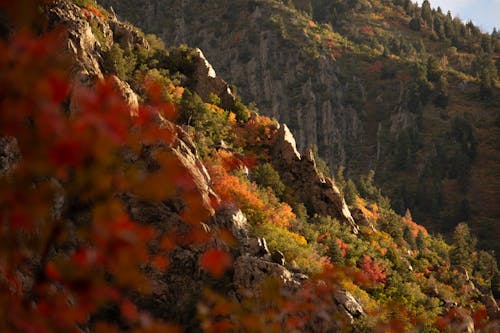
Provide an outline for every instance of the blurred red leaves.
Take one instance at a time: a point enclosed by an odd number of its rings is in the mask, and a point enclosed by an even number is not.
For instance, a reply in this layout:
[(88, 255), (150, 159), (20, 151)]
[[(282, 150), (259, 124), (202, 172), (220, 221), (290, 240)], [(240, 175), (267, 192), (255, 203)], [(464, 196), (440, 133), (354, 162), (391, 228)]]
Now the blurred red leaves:
[[(209, 213), (186, 166), (168, 149), (162, 148), (151, 157), (158, 166), (158, 172), (149, 172), (142, 165), (123, 158), (124, 154), (142, 156), (146, 147), (170, 145), (177, 136), (174, 126), (159, 126), (159, 116), (165, 121), (175, 119), (176, 106), (164, 98), (161, 85), (152, 81), (146, 83), (147, 103), (134, 110), (125, 102), (117, 89), (115, 78), (97, 80), (87, 87), (70, 80), (71, 61), (64, 52), (67, 34), (59, 29), (43, 33), (30, 31), (31, 27), (44, 27), (40, 18), (42, 1), (23, 0), (15, 2), (0, 1), (0, 7), (9, 14), (18, 30), (12, 32), (6, 40), (0, 40), (0, 138), (9, 138), (21, 157), (10, 166), (7, 174), (0, 174), (0, 276), (0, 332), (78, 332), (77, 323), (86, 323), (92, 314), (111, 301), (118, 305), (125, 320), (137, 322), (136, 332), (179, 332), (178, 328), (141, 314), (134, 304), (122, 296), (123, 291), (149, 292), (152, 284), (144, 274), (143, 265), (148, 264), (164, 272), (168, 267), (168, 253), (179, 243), (175, 233), (162, 235), (162, 253), (152, 254), (148, 244), (159, 235), (152, 226), (138, 223), (131, 219), (124, 204), (116, 198), (118, 193), (128, 193), (142, 197), (146, 200), (163, 201), (175, 195), (187, 203), (183, 217), (194, 226), (207, 218)], [(192, 231), (184, 235), (185, 239), (207, 241), (206, 233), (192, 227)], [(217, 274), (231, 264), (231, 260), (220, 255), (220, 264), (207, 266)], [(109, 323), (96, 323), (96, 331), (112, 332), (116, 327)]]
[(217, 248), (213, 248), (204, 252), (200, 259), (200, 263), (202, 268), (211, 274), (215, 277), (221, 277), (224, 273), (232, 264), (232, 259), (231, 255), (227, 253), (227, 252)]

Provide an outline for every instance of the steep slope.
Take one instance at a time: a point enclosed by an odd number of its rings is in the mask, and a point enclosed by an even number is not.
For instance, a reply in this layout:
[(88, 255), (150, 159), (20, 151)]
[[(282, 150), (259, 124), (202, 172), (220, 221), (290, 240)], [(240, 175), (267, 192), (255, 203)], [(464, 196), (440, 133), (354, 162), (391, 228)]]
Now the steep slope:
[[(311, 150), (301, 156), (289, 127), (247, 109), (197, 48), (165, 47), (158, 39), (118, 20), (114, 15), (90, 2), (57, 0), (30, 7), (41, 22), (32, 35), (7, 24), (0, 45), (0, 100), (0, 198), (3, 227), (0, 231), (0, 312), (8, 314), (0, 323), (1, 332), (35, 331), (94, 332), (166, 332), (273, 331), (320, 332), (414, 330), (495, 329), (499, 313), (492, 291), (498, 296), (499, 273), (494, 257), (476, 249), (466, 224), (456, 229), (452, 247), (413, 221), (409, 211), (403, 218), (391, 210), (369, 177), (360, 181), (365, 198), (355, 195), (350, 209), (334, 181), (319, 171), (321, 163)], [(23, 2), (13, 8), (25, 10)]]
[(484, 35), (472, 24), (465, 24), (429, 7), (428, 1), (422, 9), (407, 1), (354, 1), (344, 5), (341, 1), (253, 1), (142, 1), (138, 0), (120, 1), (104, 0), (99, 3), (112, 6), (120, 16), (142, 27), (145, 31), (157, 33), (166, 42), (201, 47), (221, 74), (239, 87), (244, 101), (255, 102), (261, 112), (289, 125), (297, 139), (299, 150), (304, 151), (307, 146), (317, 146), (320, 154), (335, 171), (345, 165), (348, 177), (355, 179), (375, 169), (375, 180), (390, 198), (394, 208), (402, 214), (408, 207), (417, 219), (433, 231), (448, 232), (459, 222), (467, 221), (478, 234), (482, 245), (499, 253), (498, 243), (490, 236), (499, 232), (498, 177), (493, 176), (498, 170), (499, 147), (485, 137), (494, 137), (498, 130), (497, 116), (499, 91), (495, 84), (499, 45), (498, 35)]

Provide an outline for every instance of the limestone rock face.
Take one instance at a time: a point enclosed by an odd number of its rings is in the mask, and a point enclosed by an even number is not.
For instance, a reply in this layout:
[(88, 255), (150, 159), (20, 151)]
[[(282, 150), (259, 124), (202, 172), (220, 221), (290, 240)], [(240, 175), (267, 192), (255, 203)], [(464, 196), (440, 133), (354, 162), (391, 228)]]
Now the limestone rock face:
[(304, 157), (299, 154), (292, 136), (287, 126), (282, 124), (278, 131), (275, 143), (272, 149), (273, 161), (274, 167), (278, 170), (283, 181), (289, 186), (302, 202), (304, 202), (307, 208), (320, 215), (329, 215), (337, 218), (342, 222), (347, 223), (351, 228), (353, 233), (357, 234), (359, 230), (358, 226), (355, 222), (343, 197), (331, 178), (326, 178), (318, 172), (314, 158), (311, 152)]
[(196, 55), (194, 59), (195, 72), (194, 77), (195, 81), (194, 90), (201, 97), (203, 101), (208, 102), (210, 101), (210, 95), (213, 94), (220, 96), (221, 100), (221, 106), (227, 109), (232, 107), (235, 102), (235, 96), (226, 82), (218, 76), (212, 66), (205, 57), (201, 49), (196, 49)]
[(67, 51), (74, 61), (72, 74), (79, 82), (86, 83), (91, 83), (94, 79), (103, 79), (103, 74), (101, 70), (100, 64), (102, 60), (100, 53), (101, 46), (95, 37), (89, 23), (84, 17), (80, 8), (71, 2), (59, 0), (53, 2), (48, 9), (49, 27), (63, 26), (68, 30)]
[(110, 21), (109, 26), (113, 34), (113, 38), (114, 42), (118, 43), (122, 49), (126, 51), (130, 51), (138, 47), (142, 47), (149, 50), (149, 45), (146, 39), (141, 35), (138, 32), (135, 28), (128, 24), (126, 24), (115, 19)]
[(295, 278), (293, 273), (280, 264), (272, 262), (256, 257), (248, 255), (242, 255), (236, 259), (234, 266), (234, 276), (233, 280), (237, 288), (243, 288), (248, 292), (257, 292), (259, 284), (269, 277), (279, 278), (285, 287), (292, 288), (296, 288), (300, 286), (300, 282)]
[(113, 75), (111, 78), (116, 88), (120, 94), (123, 99), (127, 104), (130, 108), (131, 116), (136, 116), (138, 111), (139, 105), (138, 97), (127, 82), (120, 80), (117, 76)]
[[(47, 9), (47, 14), (50, 28), (64, 27), (68, 31), (68, 36), (66, 42), (66, 51), (72, 60), (72, 67), (71, 76), (76, 87), (80, 85), (89, 87), (93, 85), (96, 80), (101, 80), (104, 78), (102, 66), (102, 51), (106, 48), (110, 47), (114, 41), (121, 43), (122, 47), (131, 49), (140, 46), (145, 48), (149, 48), (147, 41), (133, 28), (130, 26), (115, 20), (111, 21), (106, 21), (100, 17), (93, 15), (88, 19), (94, 22), (103, 36), (105, 45), (101, 45), (96, 36), (89, 22), (84, 16), (80, 8), (69, 1), (57, 0), (50, 4)], [(132, 114), (136, 114), (138, 107), (138, 97), (130, 87), (128, 83), (121, 80), (115, 76), (111, 76), (115, 86), (123, 98), (131, 108)], [(70, 109), (72, 113), (77, 111), (75, 107), (74, 96), (72, 93)]]
[(336, 302), (343, 311), (346, 316), (350, 319), (351, 323), (354, 321), (354, 318), (357, 318), (365, 314), (363, 309), (361, 305), (357, 301), (351, 293), (345, 290), (337, 290), (335, 293), (334, 298)]

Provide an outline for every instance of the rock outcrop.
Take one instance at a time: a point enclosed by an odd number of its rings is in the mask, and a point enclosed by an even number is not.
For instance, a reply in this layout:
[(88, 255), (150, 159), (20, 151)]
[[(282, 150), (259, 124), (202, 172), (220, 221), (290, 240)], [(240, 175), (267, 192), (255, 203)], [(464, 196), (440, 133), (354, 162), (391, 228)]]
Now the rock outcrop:
[(128, 24), (123, 23), (119, 21), (114, 18), (109, 23), (109, 28), (111, 29), (114, 42), (119, 44), (122, 49), (126, 51), (131, 51), (140, 47), (145, 49), (149, 49), (149, 45), (146, 39), (137, 30), (137, 29)]
[(334, 295), (335, 301), (342, 310), (346, 316), (352, 323), (354, 319), (359, 317), (365, 315), (365, 313), (362, 307), (354, 297), (351, 293), (345, 290), (337, 290)]
[(235, 105), (236, 98), (228, 84), (216, 74), (215, 70), (205, 57), (201, 49), (197, 48), (195, 51), (195, 56), (193, 60), (194, 64), (194, 91), (206, 102), (210, 102), (211, 93), (212, 94), (219, 96), (221, 100), (221, 106), (226, 109), (230, 109)]
[(272, 151), (274, 167), (278, 170), (282, 179), (292, 190), (311, 212), (321, 215), (334, 217), (349, 225), (353, 233), (357, 234), (359, 230), (358, 226), (355, 222), (343, 197), (332, 179), (327, 177), (326, 178), (318, 172), (314, 157), (311, 151), (304, 156), (300, 155), (295, 145), (295, 141), (290, 131), (286, 125), (280, 125)]
[(102, 63), (101, 50), (101, 45), (97, 40), (88, 21), (85, 18), (80, 8), (71, 2), (62, 0), (57, 0), (50, 4), (47, 10), (50, 28), (63, 27), (67, 29), (68, 34), (66, 50), (73, 61), (72, 77), (81, 83), (91, 84), (96, 79), (103, 79), (103, 74), (100, 64)]

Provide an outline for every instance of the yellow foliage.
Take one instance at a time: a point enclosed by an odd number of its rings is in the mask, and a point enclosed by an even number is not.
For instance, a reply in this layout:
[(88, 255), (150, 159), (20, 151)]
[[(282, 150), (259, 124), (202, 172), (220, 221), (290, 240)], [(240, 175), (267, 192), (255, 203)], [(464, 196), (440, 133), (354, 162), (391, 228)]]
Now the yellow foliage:
[(207, 103), (206, 102), (206, 106), (210, 109), (209, 110), (215, 113), (220, 115), (224, 115), (225, 112), (224, 109), (221, 108), (213, 104)]
[(379, 213), (379, 209), (377, 205), (375, 203), (368, 205), (366, 201), (358, 196), (356, 196), (355, 202), (354, 206), (360, 209), (366, 217), (374, 221), (377, 221), (380, 217)]
[(180, 99), (182, 96), (184, 92), (184, 87), (176, 86), (171, 83), (170, 83), (167, 89), (168, 94), (175, 99)]

